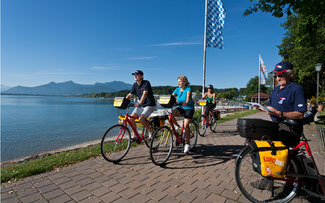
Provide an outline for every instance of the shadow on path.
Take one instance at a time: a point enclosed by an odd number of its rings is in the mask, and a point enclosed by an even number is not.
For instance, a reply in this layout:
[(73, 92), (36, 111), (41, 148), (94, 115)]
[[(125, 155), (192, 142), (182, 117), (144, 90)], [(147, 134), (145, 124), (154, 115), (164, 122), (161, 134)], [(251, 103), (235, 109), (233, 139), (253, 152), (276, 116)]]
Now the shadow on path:
[[(164, 167), (164, 168), (175, 169), (201, 168), (202, 167), (214, 166), (218, 164), (222, 164), (228, 161), (236, 158), (240, 151), (244, 146), (232, 145), (217, 146), (213, 145), (198, 145), (193, 152), (187, 155), (183, 154), (182, 148), (176, 148)], [(191, 163), (189, 165), (183, 164), (187, 162)]]

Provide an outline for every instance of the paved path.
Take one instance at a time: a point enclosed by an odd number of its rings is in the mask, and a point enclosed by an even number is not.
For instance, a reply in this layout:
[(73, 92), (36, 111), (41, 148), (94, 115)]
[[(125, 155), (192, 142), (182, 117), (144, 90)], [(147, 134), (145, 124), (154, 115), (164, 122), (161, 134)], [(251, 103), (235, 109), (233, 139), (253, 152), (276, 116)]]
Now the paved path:
[[(149, 154), (148, 150), (145, 146), (131, 149), (126, 157), (119, 164), (115, 164), (107, 162), (101, 157), (95, 158), (50, 172), (25, 178), (14, 183), (1, 184), (1, 202), (77, 202), (84, 203), (89, 202), (93, 203), (102, 202), (164, 202), (168, 203), (175, 202), (228, 202), (248, 202), (237, 187), (234, 178), (234, 161), (237, 155), (242, 148), (245, 140), (239, 136), (236, 130), (236, 119), (219, 125), (217, 129), (217, 133), (208, 133), (206, 137), (199, 137), (197, 150), (190, 155), (185, 155), (179, 150), (175, 152), (169, 160), (165, 169), (154, 165), (149, 158)], [(306, 199), (302, 197), (298, 197), (292, 202), (319, 202), (319, 199)], [(259, 113), (249, 117), (268, 119), (264, 113)], [(317, 157), (318, 163), (325, 164), (325, 158), (321, 155)]]

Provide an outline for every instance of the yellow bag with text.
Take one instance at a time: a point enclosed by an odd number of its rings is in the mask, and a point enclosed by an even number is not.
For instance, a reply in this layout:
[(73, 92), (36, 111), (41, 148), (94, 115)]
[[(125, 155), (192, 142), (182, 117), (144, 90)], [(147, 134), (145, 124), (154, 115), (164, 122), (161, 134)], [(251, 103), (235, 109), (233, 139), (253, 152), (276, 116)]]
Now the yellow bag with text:
[(261, 141), (255, 140), (250, 142), (250, 146), (255, 150), (251, 155), (253, 162), (253, 166), (254, 170), (260, 174), (265, 177), (284, 178), (286, 177), (286, 171), (288, 159), (288, 148), (280, 141)]

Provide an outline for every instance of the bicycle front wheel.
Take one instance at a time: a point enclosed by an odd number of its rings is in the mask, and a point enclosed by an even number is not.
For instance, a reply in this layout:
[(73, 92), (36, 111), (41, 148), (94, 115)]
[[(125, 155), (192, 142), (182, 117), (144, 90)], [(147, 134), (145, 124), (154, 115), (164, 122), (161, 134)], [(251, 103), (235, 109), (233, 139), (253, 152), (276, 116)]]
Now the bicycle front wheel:
[(156, 130), (151, 141), (150, 148), (150, 156), (153, 163), (160, 166), (164, 165), (167, 161), (171, 154), (173, 146), (173, 133), (171, 129), (167, 126), (162, 126)]
[[(262, 202), (276, 202), (283, 203), (291, 201), (296, 195), (300, 187), (300, 183), (287, 182), (283, 178), (283, 180), (278, 179), (266, 178), (261, 175), (253, 169), (253, 165), (252, 158), (255, 152), (248, 146), (241, 151), (236, 160), (235, 169), (235, 178), (238, 186), (240, 190), (244, 195), (248, 199), (253, 202), (257, 203)], [(287, 171), (298, 173), (299, 167), (295, 160), (291, 159), (288, 163)]]
[(198, 132), (200, 136), (204, 136), (206, 132), (207, 128), (207, 122), (206, 117), (202, 115), (199, 119), (198, 130)]
[(115, 125), (113, 126), (107, 130), (102, 139), (101, 144), (101, 151), (102, 155), (105, 159), (106, 160), (110, 162), (117, 162), (121, 160), (128, 152), (130, 148), (131, 140), (131, 136), (130, 132), (128, 128), (122, 125)]
[(217, 119), (216, 121), (215, 117), (211, 116), (210, 123), (210, 129), (212, 132), (216, 132), (217, 123)]

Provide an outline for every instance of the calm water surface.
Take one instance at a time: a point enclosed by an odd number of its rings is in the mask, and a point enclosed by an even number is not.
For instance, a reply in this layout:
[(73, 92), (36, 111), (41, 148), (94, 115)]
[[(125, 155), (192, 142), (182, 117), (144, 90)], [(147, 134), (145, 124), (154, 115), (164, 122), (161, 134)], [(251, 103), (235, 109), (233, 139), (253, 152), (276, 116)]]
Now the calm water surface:
[(108, 128), (114, 124), (117, 124), (117, 118), (119, 114), (126, 112), (117, 109), (112, 106), (114, 100), (110, 99), (82, 98), (72, 97), (36, 96), (25, 96), (1, 95), (1, 161), (5, 161), (23, 157), (36, 153), (44, 152), (90, 141), (100, 139)]

